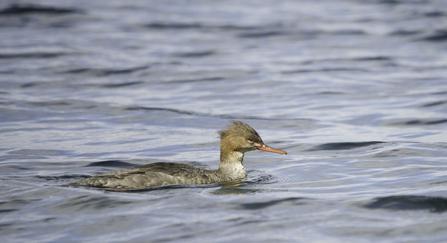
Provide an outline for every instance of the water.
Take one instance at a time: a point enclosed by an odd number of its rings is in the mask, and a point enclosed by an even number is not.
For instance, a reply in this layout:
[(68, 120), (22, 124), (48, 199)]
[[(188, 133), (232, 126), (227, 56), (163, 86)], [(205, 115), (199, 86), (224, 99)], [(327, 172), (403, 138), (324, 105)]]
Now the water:
[[(3, 1), (0, 5), (0, 143), (0, 238), (2, 242), (382, 242), (444, 242), (447, 238), (447, 1), (354, 1), (344, 0), (304, 1), (195, 1), (22, 1)], [(244, 162), (250, 176), (240, 185), (177, 186), (123, 193), (91, 188), (62, 186), (68, 183), (100, 173), (158, 161), (182, 162), (205, 168), (218, 168), (219, 142), (216, 131), (224, 128), (231, 119), (242, 120), (255, 128), (267, 144), (290, 153), (286, 156), (259, 151), (247, 153)]]

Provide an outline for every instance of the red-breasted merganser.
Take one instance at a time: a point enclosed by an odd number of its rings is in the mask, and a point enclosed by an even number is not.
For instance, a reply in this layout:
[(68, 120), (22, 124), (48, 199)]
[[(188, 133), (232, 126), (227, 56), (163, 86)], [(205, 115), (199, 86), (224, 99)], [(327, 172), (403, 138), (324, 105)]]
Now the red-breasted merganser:
[(225, 130), (219, 131), (221, 140), (220, 153), (220, 164), (218, 170), (211, 170), (199, 168), (187, 164), (159, 162), (120, 170), (94, 176), (68, 185), (78, 185), (120, 189), (141, 189), (160, 186), (169, 185), (204, 184), (222, 183), (246, 178), (247, 174), (243, 164), (244, 153), (249, 151), (260, 150), (282, 154), (287, 154), (287, 152), (269, 147), (262, 140), (258, 133), (251, 126), (239, 121), (233, 121), (231, 125)]

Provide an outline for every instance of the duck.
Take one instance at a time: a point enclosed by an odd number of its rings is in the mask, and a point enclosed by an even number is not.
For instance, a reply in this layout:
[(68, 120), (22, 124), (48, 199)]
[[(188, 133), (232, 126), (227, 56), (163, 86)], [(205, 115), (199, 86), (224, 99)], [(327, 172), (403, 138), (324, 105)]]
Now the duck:
[(217, 132), (220, 136), (220, 163), (217, 170), (207, 169), (195, 167), (187, 164), (170, 162), (159, 162), (123, 169), (94, 176), (73, 183), (67, 184), (73, 186), (87, 186), (103, 188), (131, 190), (173, 185), (190, 185), (213, 184), (217, 183), (222, 184), (245, 179), (247, 175), (243, 162), (245, 152), (259, 150), (286, 155), (286, 151), (273, 148), (265, 144), (257, 131), (247, 124), (240, 121), (232, 121), (230, 125), (225, 129)]

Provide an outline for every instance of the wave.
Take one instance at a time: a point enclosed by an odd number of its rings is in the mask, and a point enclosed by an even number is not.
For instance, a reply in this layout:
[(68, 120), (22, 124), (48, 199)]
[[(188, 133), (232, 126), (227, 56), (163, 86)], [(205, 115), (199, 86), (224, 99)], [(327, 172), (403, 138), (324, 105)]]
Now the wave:
[(352, 142), (334, 143), (330, 143), (318, 145), (306, 150), (307, 151), (329, 150), (346, 150), (364, 147), (380, 144), (384, 144), (386, 142), (374, 141), (371, 141), (367, 142)]
[(72, 8), (62, 8), (52, 7), (42, 6), (31, 4), (13, 4), (8, 7), (1, 10), (0, 11), (0, 15), (16, 15), (37, 14), (55, 14), (59, 15), (63, 14), (84, 13), (81, 10)]
[(441, 213), (447, 211), (447, 198), (439, 197), (418, 196), (412, 195), (403, 195), (399, 196), (392, 196), (376, 198), (371, 202), (362, 206), (369, 209), (382, 209), (394, 211), (407, 210), (428, 210), (433, 213)]

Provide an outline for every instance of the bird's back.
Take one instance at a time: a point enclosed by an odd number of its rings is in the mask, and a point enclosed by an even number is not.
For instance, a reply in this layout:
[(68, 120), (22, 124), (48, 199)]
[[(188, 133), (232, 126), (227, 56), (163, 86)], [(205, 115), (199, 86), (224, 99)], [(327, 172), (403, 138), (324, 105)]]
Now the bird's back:
[(129, 168), (97, 175), (68, 185), (79, 185), (99, 187), (109, 188), (130, 189), (141, 189), (149, 187), (153, 187), (166, 185), (187, 184), (201, 184), (218, 183), (226, 180), (220, 176), (218, 171), (205, 169), (194, 167), (190, 165), (178, 163), (169, 163), (159, 162), (136, 167)]

